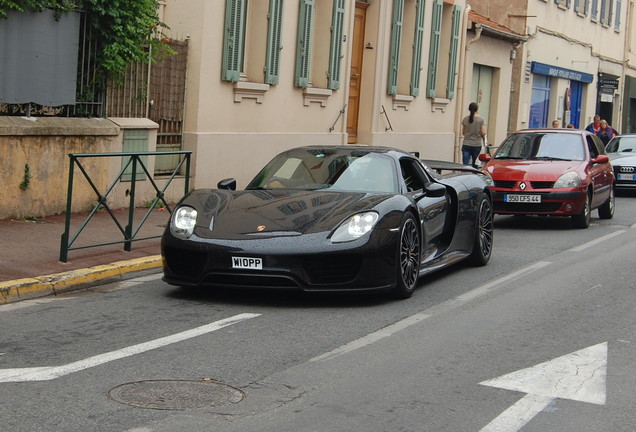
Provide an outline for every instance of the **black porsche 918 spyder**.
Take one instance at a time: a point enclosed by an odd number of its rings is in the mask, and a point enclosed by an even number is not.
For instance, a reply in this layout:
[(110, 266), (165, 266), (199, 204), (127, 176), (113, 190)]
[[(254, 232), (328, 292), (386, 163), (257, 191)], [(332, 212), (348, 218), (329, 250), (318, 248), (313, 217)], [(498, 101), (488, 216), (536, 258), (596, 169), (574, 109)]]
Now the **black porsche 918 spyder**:
[(422, 161), (410, 153), (390, 148), (346, 145), (335, 147), (300, 147), (280, 153), (260, 171), (244, 190), (237, 191), (235, 179), (220, 180), (217, 189), (197, 189), (188, 194), (176, 205), (162, 239), (163, 280), (172, 285), (187, 286), (288, 288), (309, 291), (356, 291), (387, 290), (399, 298), (411, 297), (420, 276), (468, 258), (473, 265), (484, 265), (490, 260), (493, 244), (493, 217), (488, 175), (469, 167), (446, 162)]

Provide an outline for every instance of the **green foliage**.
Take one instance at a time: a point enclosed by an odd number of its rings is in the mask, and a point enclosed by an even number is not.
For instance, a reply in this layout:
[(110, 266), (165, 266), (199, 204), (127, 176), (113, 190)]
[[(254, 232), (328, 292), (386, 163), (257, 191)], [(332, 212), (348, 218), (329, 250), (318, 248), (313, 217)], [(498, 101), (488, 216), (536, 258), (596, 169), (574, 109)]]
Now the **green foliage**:
[(0, 18), (6, 19), (9, 11), (13, 10), (27, 13), (40, 12), (46, 9), (52, 9), (58, 13), (81, 10), (87, 13), (93, 33), (99, 38), (99, 48), (96, 54), (98, 63), (101, 67), (99, 74), (115, 80), (122, 76), (129, 64), (138, 61), (151, 61), (147, 50), (152, 46), (152, 51), (158, 53), (166, 53), (165, 45), (160, 40), (160, 28), (167, 28), (159, 19), (157, 12), (159, 5), (157, 0), (4, 0), (0, 0)]
[(25, 164), (24, 175), (23, 181), (19, 184), (19, 186), (21, 190), (25, 190), (29, 187), (31, 176), (30, 172), (30, 168), (28, 164)]

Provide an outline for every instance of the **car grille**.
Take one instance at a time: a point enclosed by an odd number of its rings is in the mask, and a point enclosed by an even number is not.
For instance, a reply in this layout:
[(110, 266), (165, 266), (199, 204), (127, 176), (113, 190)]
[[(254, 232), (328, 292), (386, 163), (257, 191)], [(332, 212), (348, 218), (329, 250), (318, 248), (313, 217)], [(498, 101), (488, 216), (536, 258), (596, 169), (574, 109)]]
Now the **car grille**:
[(527, 203), (507, 203), (500, 201), (496, 201), (493, 203), (495, 212), (500, 211), (512, 212), (527, 213), (549, 213), (558, 211), (561, 206), (561, 203), (557, 202), (552, 203), (552, 202), (537, 204)]
[[(617, 181), (617, 185), (622, 186), (627, 186), (631, 187), (636, 186), (636, 181), (634, 180), (624, 179), (631, 175), (636, 174), (636, 167), (630, 166), (620, 166), (614, 165), (614, 171)], [(623, 174), (624, 178), (619, 180), (619, 175)]]
[(197, 280), (204, 268), (207, 258), (205, 253), (191, 251), (171, 248), (165, 248), (164, 253), (167, 264), (171, 271), (187, 279)]
[(330, 255), (323, 258), (314, 256), (305, 257), (303, 260), (303, 266), (307, 273), (310, 283), (317, 285), (346, 283), (352, 281), (358, 274), (360, 270), (362, 262), (362, 257), (358, 255)]
[(299, 285), (290, 277), (278, 275), (252, 274), (240, 274), (218, 273), (209, 273), (204, 279), (203, 283), (212, 285), (223, 286), (248, 287), (279, 288), (299, 288)]
[(531, 182), (532, 189), (550, 189), (554, 187), (554, 182), (548, 181), (535, 181)]
[(515, 187), (516, 183), (516, 181), (507, 181), (495, 180), (494, 182), (494, 186), (498, 188), (512, 189)]
[[(554, 182), (548, 181), (534, 181), (530, 182), (532, 189), (550, 189), (554, 187)], [(517, 183), (516, 181), (509, 181), (495, 180), (494, 183), (495, 187), (505, 189), (514, 189)]]

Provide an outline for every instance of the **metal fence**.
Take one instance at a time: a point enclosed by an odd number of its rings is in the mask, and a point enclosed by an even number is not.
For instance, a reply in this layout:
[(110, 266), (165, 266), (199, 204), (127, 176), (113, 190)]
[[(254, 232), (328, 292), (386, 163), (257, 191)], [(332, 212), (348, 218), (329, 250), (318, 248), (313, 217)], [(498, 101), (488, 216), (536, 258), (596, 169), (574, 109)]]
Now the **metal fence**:
[[(70, 162), (67, 199), (65, 225), (65, 230), (61, 237), (60, 261), (67, 262), (69, 251), (80, 249), (123, 243), (125, 251), (131, 251), (133, 241), (144, 240), (161, 237), (157, 236), (139, 238), (137, 235), (153, 209), (160, 203), (171, 213), (173, 212), (163, 196), (173, 180), (183, 169), (185, 178), (184, 195), (189, 189), (191, 151), (174, 151), (172, 152), (137, 152), (78, 154), (69, 154)], [(122, 239), (104, 243), (86, 245), (73, 247), (74, 243), (95, 214), (102, 209), (108, 212), (122, 235)], [(70, 225), (72, 208), (73, 186), (75, 168), (79, 169), (96, 195), (97, 203), (85, 219), (76, 233), (72, 235)], [(122, 163), (122, 167), (118, 175), (103, 193), (97, 187), (82, 163), (82, 159), (93, 158), (114, 158), (112, 157), (129, 158), (126, 163)], [(123, 227), (108, 204), (108, 195), (124, 175), (131, 175), (130, 181), (128, 217), (127, 225)], [(179, 157), (179, 162), (172, 172), (162, 190), (157, 186), (144, 161), (148, 156), (173, 156)], [(135, 199), (135, 190), (138, 174), (150, 182), (156, 192), (155, 197), (148, 206), (148, 210), (136, 226), (134, 221)]]

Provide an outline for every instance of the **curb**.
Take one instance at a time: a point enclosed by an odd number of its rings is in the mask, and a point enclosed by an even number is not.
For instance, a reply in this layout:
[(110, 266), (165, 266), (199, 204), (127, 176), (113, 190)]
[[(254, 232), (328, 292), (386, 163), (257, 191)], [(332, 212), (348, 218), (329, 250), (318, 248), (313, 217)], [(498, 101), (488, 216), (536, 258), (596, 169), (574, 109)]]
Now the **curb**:
[(161, 254), (139, 258), (86, 268), (79, 269), (67, 272), (0, 282), (0, 305), (6, 304), (18, 301), (59, 294), (88, 287), (98, 281), (106, 282), (121, 279), (128, 273), (152, 269), (161, 268)]

